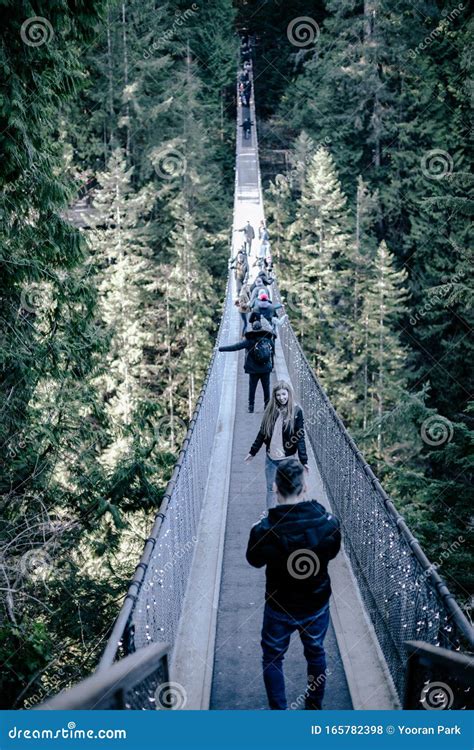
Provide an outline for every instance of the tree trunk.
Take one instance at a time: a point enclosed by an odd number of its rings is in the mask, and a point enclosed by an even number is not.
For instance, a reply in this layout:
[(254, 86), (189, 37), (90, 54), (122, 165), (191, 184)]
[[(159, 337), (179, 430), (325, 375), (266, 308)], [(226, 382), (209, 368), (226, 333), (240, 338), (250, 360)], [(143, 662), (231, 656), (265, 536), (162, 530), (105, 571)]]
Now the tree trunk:
[[(110, 123), (109, 130), (109, 146), (112, 151), (115, 141), (113, 124), (114, 120), (114, 85), (113, 70), (112, 47), (111, 33), (110, 14), (110, 9), (108, 6), (107, 11), (107, 19), (106, 23), (107, 27), (107, 68), (108, 90), (108, 111)], [(105, 162), (107, 162), (109, 154), (106, 148), (105, 158)]]
[[(123, 48), (124, 85), (125, 90), (128, 86), (129, 81), (128, 58), (127, 39), (126, 26), (127, 22), (126, 17), (126, 4), (124, 0), (122, 2), (122, 26)], [(130, 120), (130, 108), (128, 100), (126, 106), (126, 152), (127, 162), (128, 164), (130, 159), (131, 143)]]

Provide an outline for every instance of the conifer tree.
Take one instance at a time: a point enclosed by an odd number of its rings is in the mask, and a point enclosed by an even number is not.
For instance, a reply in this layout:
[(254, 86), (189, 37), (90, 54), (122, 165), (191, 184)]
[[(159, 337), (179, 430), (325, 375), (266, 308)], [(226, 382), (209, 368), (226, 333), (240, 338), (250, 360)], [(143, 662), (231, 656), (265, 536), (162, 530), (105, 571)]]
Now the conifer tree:
[(131, 184), (132, 168), (127, 169), (124, 152), (116, 148), (108, 162), (108, 171), (97, 175), (99, 186), (93, 204), (93, 228), (90, 235), (90, 241), (100, 303), (99, 308), (100, 319), (111, 336), (110, 351), (107, 356), (106, 369), (99, 386), (107, 405), (111, 435), (111, 443), (107, 452), (109, 468), (114, 468), (130, 441), (135, 412), (141, 399), (146, 398), (146, 390), (142, 387), (144, 348), (153, 342), (154, 332), (148, 313), (151, 283), (156, 269), (146, 235), (145, 220), (153, 205), (154, 195), (150, 188), (143, 188), (136, 194)]
[(394, 408), (403, 398), (407, 380), (404, 368), (406, 353), (401, 344), (397, 321), (402, 319), (407, 300), (406, 284), (408, 275), (404, 269), (397, 271), (394, 266), (394, 258), (383, 241), (378, 248), (373, 262), (369, 268), (364, 284), (363, 301), (359, 326), (358, 364), (363, 386), (360, 412), (363, 431), (369, 429), (369, 423), (376, 426), (376, 440), (378, 457), (382, 457), (382, 423), (384, 414)]
[[(303, 339), (305, 346), (314, 359), (316, 370), (329, 390), (340, 388), (347, 374), (344, 367), (344, 354), (347, 349), (348, 319), (351, 313), (352, 293), (349, 280), (351, 266), (352, 242), (349, 232), (350, 227), (346, 204), (347, 200), (341, 189), (333, 159), (325, 147), (320, 147), (311, 158), (297, 213), (297, 218), (291, 228), (291, 237), (297, 237), (300, 244), (299, 261), (295, 262), (295, 274), (314, 291), (310, 307), (302, 311), (305, 319), (305, 329), (312, 332)], [(339, 351), (342, 357), (334, 359), (334, 351)], [(298, 295), (298, 280), (294, 292)]]

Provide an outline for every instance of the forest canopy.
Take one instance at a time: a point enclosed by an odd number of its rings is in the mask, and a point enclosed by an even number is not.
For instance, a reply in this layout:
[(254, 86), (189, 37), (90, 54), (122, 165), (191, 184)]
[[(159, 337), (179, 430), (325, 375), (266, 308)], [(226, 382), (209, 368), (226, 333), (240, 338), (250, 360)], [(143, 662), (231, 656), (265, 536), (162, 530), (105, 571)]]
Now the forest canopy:
[(469, 73), (473, 25), (466, 3), (400, 0), (284, 2), (104, 0), (17, 2), (7, 1), (1, 33), (0, 162), (0, 313), (1, 403), (0, 543), (2, 568), (0, 642), (2, 708), (29, 708), (93, 671), (97, 663), (161, 500), (205, 377), (219, 323), (226, 284), (233, 199), (238, 32), (245, 27), (255, 35), (255, 89), (264, 197), (276, 269), (290, 320), (315, 371), (361, 450), (467, 614), (472, 604), (472, 328), (472, 250), (469, 245), (473, 179), (469, 166)]

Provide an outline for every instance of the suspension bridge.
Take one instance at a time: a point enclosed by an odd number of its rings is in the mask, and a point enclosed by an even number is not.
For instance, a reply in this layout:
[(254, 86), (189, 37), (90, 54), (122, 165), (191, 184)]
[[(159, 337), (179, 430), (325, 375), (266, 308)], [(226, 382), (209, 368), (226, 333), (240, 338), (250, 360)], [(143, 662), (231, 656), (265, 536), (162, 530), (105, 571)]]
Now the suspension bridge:
[[(208, 372), (166, 493), (98, 668), (92, 676), (38, 707), (42, 709), (268, 709), (261, 668), (260, 634), (264, 602), (264, 571), (251, 568), (245, 558), (249, 529), (265, 512), (264, 451), (249, 466), (243, 462), (259, 427), (263, 411), (262, 393), (257, 394), (255, 414), (247, 414), (247, 378), (243, 370), (243, 352), (221, 354), (217, 347), (240, 339), (240, 319), (235, 305), (235, 280), (229, 275), (221, 322)], [(341, 520), (343, 550), (329, 565), (333, 593), (330, 602), (331, 621), (325, 644), (328, 665), (324, 709), (378, 709), (423, 708), (427, 684), (442, 681), (450, 687), (449, 708), (472, 708), (473, 661), (468, 654), (474, 644), (472, 627), (350, 437), (307, 361), (289, 321), (281, 327), (276, 344), (275, 370), (271, 377), (289, 381), (304, 412), (309, 461), (309, 493)], [(256, 125), (246, 140), (240, 124), (247, 115), (256, 124), (254, 93), (248, 109), (237, 104), (235, 191), (231, 253), (234, 257), (243, 240), (239, 231), (248, 220), (256, 228), (264, 217)], [(284, 662), (289, 708), (303, 709), (306, 684), (306, 665), (300, 640), (294, 636)], [(274, 299), (281, 299), (275, 284)]]

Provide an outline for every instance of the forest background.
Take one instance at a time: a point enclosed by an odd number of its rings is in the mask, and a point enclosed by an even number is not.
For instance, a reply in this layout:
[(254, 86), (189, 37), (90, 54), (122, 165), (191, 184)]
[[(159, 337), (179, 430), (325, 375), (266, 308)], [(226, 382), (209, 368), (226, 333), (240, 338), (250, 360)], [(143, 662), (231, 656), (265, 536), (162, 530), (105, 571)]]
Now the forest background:
[(233, 199), (238, 31), (248, 27), (255, 35), (255, 81), (262, 174), (274, 259), (290, 319), (317, 374), (362, 451), (468, 615), (472, 604), (472, 313), (470, 229), (472, 175), (469, 168), (469, 75), (472, 51), (472, 20), (464, 3), (377, 0), (308, 2), (206, 0), (198, 3), (94, 0), (27, 2), (2, 1), (8, 18), (1, 31), (0, 166), (0, 310), (1, 406), (0, 543), (1, 583), (0, 646), (2, 708), (30, 707), (87, 674), (95, 667), (162, 497), (207, 370), (225, 291)]

